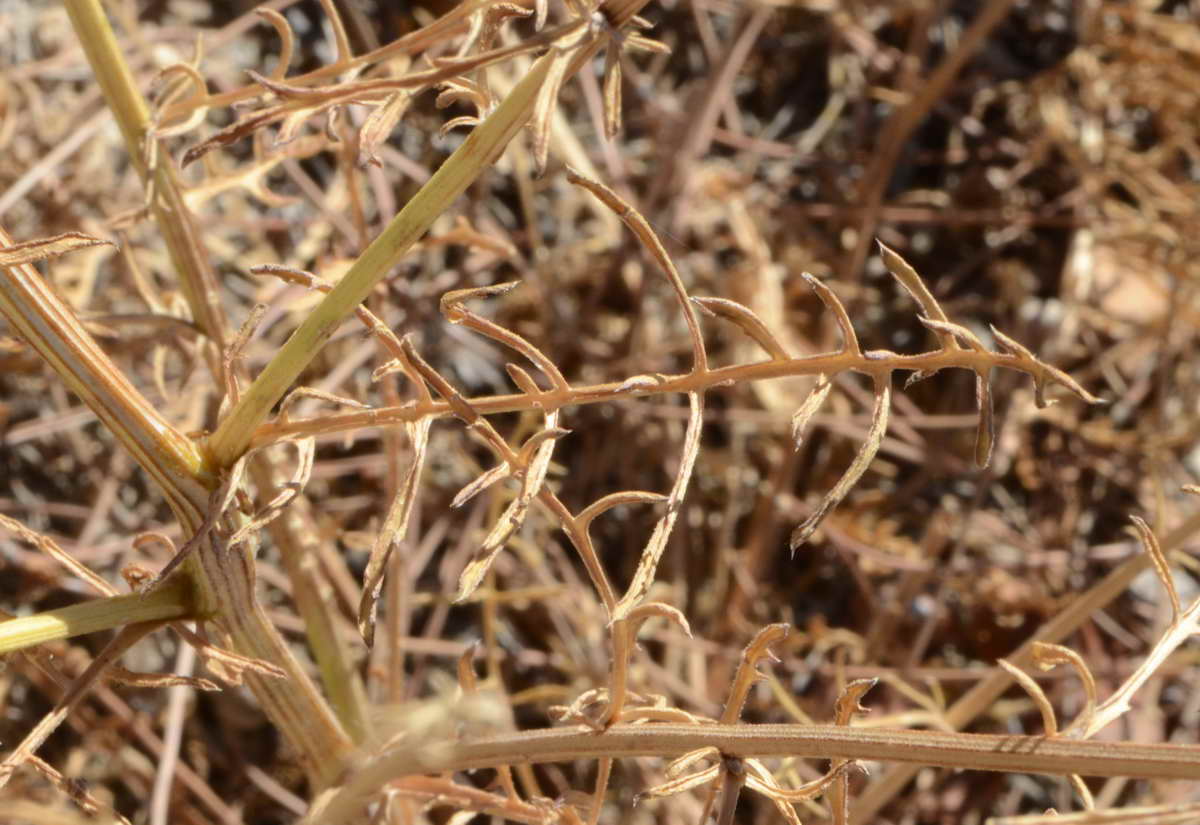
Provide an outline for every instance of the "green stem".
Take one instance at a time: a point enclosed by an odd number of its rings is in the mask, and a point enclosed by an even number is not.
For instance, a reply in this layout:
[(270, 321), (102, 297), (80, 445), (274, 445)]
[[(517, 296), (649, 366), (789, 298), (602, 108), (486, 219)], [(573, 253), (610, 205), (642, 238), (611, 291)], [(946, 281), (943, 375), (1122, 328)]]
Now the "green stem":
[[(473, 130), (465, 141), (401, 210), (311, 314), (302, 323), (242, 397), (206, 444), (212, 461), (219, 467), (231, 466), (246, 450), (257, 427), (264, 422), (270, 411), (341, 323), (459, 195), (486, 169), (491, 166), (528, 119), (551, 65), (553, 53), (542, 56), (485, 121)], [(608, 0), (600, 7), (612, 26), (620, 28), (647, 4), (648, 0)], [(599, 40), (576, 55), (567, 75), (579, 70), (602, 45)]]
[(129, 594), (97, 599), (29, 616), (0, 621), (0, 655), (53, 640), (69, 638), (134, 623), (194, 617), (194, 606), (190, 586), (186, 577), (176, 576), (148, 594)]
[[(226, 549), (215, 534), (190, 560), (182, 573), (192, 576), (199, 601), (230, 636), (235, 651), (279, 666), (286, 675), (283, 679), (248, 673), (247, 681), (269, 717), (296, 749), (310, 777), (319, 787), (335, 779), (352, 745), (324, 700), (263, 611), (255, 593), (253, 556), (249, 548)], [(173, 164), (169, 160), (147, 167), (142, 151), (147, 141), (155, 141), (149, 109), (136, 84), (98, 0), (65, 0), (71, 19), (107, 101), (121, 129), (129, 155), (152, 197), (150, 203), (159, 232), (168, 248), (180, 284), (198, 324), (220, 351), (228, 338), (228, 322), (220, 310), (217, 282)], [(207, 492), (217, 484), (203, 459), (196, 460), (191, 478), (159, 479), (187, 536), (196, 533), (208, 509)], [(335, 670), (323, 666), (325, 677), (350, 683), (358, 677), (346, 661), (322, 647), (324, 636), (310, 632), (319, 660), (340, 666)], [(301, 605), (308, 627), (313, 628), (312, 611), (325, 607), (310, 600)], [(298, 602), (310, 592), (297, 585)], [(187, 484), (188, 495), (179, 495), (175, 487)], [(138, 460), (153, 473), (153, 455), (149, 462)], [(254, 465), (265, 464), (270, 460), (261, 456)], [(341, 686), (330, 684), (331, 695)]]
[(245, 452), (256, 429), (343, 320), (368, 296), (375, 286), (462, 192), (495, 160), (527, 120), (550, 65), (549, 57), (543, 56), (483, 124), (479, 125), (368, 247), (335, 287), (302, 323), (247, 390), (207, 443), (211, 458), (217, 466), (229, 466)]

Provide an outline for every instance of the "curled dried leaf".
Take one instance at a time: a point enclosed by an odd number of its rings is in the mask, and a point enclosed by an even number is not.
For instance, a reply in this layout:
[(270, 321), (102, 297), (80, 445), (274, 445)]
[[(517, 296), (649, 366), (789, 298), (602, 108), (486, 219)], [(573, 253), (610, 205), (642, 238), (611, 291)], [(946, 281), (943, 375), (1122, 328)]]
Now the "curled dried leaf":
[(628, 378), (615, 388), (613, 392), (619, 394), (647, 390), (651, 390), (663, 384), (666, 380), (664, 376), (657, 374), (651, 375), (642, 375), (632, 376)]
[(388, 138), (411, 103), (412, 93), (405, 89), (391, 94), (379, 105), (374, 108), (361, 127), (359, 134), (359, 165), (364, 167), (369, 164), (378, 167), (383, 167), (377, 155), (378, 149)]
[(184, 676), (172, 674), (144, 673), (131, 671), (117, 665), (112, 665), (105, 677), (108, 681), (128, 687), (157, 689), (181, 686), (208, 692), (215, 692), (222, 688), (210, 680), (198, 677)]
[(471, 500), (481, 492), (487, 489), (494, 484), (510, 475), (510, 466), (504, 462), (482, 473), (460, 490), (455, 496), (451, 503), (451, 508), (456, 509), (460, 508)]
[[(945, 324), (949, 324), (949, 319), (923, 281), (911, 266), (896, 252), (877, 240), (884, 264), (892, 275), (918, 304), (928, 320)], [(932, 328), (935, 332), (943, 349), (950, 351), (955, 351), (961, 349), (954, 334), (944, 329)]]
[(622, 122), (622, 70), (619, 46), (611, 39), (606, 49), (603, 77), (603, 106), (605, 133), (610, 142), (620, 133)]
[(472, 299), (501, 296), (507, 294), (520, 286), (520, 281), (512, 281), (493, 285), (453, 290), (443, 294), (439, 302), (439, 310), (449, 323), (456, 324), (462, 324), (472, 313), (465, 306), (465, 302)]
[(843, 351), (856, 355), (861, 354), (861, 348), (847, 311), (841, 301), (836, 295), (824, 282), (807, 272), (802, 272), (801, 276), (814, 291), (825, 307), (833, 313), (843, 337)]
[(686, 494), (700, 446), (700, 438), (703, 426), (703, 396), (698, 393), (688, 393), (689, 405), (689, 419), (678, 470), (669, 495), (667, 511), (657, 522), (650, 538), (644, 548), (632, 581), (626, 593), (619, 602), (613, 618), (617, 620), (625, 618), (633, 608), (642, 602), (654, 581), (658, 565), (677, 518), (683, 498)]
[(282, 81), (286, 76), (293, 52), (295, 39), (290, 25), (284, 15), (274, 9), (267, 7), (255, 8), (255, 13), (274, 27), (281, 40), (280, 52), (276, 66), (272, 73), (272, 79)]
[(251, 517), (249, 521), (238, 529), (228, 541), (228, 546), (233, 547), (245, 541), (279, 516), (292, 501), (302, 493), (312, 473), (315, 455), (315, 438), (306, 438), (297, 441), (298, 457), (297, 467), (292, 477), (280, 490), (275, 497)]
[(519, 460), (524, 461), (522, 486), (516, 498), (511, 502), (460, 575), (458, 592), (454, 600), (459, 603), (468, 598), (478, 587), (497, 555), (523, 522), (531, 502), (541, 489), (548, 471), (557, 438), (568, 431), (557, 428), (558, 412), (552, 412), (546, 416), (546, 428), (529, 439), (532, 445), (528, 444), (522, 449)]
[(676, 778), (703, 759), (720, 759), (720, 751), (715, 747), (709, 746), (690, 751), (668, 763), (664, 771), (665, 775), (669, 778)]
[(582, 530), (586, 530), (592, 521), (598, 516), (617, 506), (642, 503), (657, 504), (669, 501), (669, 497), (660, 493), (641, 491), (621, 491), (606, 495), (589, 505), (576, 516), (576, 522)]
[(574, 53), (570, 49), (554, 50), (546, 76), (535, 102), (530, 124), (535, 171), (539, 177), (544, 174), (547, 164), (549, 150), (552, 118), (555, 110), (560, 89), (574, 58)]
[(281, 402), (278, 414), (281, 421), (286, 421), (292, 407), (302, 400), (309, 399), (324, 401), (339, 406), (362, 410), (369, 409), (368, 405), (347, 396), (342, 396), (312, 387), (302, 387), (294, 388)]
[(758, 760), (745, 760), (748, 768), (747, 786), (753, 790), (763, 794), (774, 800), (793, 803), (812, 799), (827, 791), (834, 782), (858, 764), (852, 760), (840, 763), (822, 776), (795, 788), (784, 788), (779, 786)]
[(443, 138), (452, 131), (457, 128), (473, 128), (483, 121), (475, 116), (465, 115), (459, 117), (453, 118), (445, 123), (439, 128), (438, 137)]
[(1009, 674), (1029, 695), (1034, 702), (1042, 717), (1045, 734), (1051, 737), (1058, 735), (1058, 727), (1055, 713), (1051, 704), (1038, 683), (1022, 670), (1004, 659), (998, 659), (997, 664)]
[(782, 345), (761, 319), (747, 307), (737, 302), (727, 299), (712, 297), (696, 297), (691, 300), (712, 316), (721, 318), (735, 324), (747, 335), (751, 338), (769, 355), (776, 360), (787, 360), (790, 356)]
[(635, 637), (641, 625), (647, 619), (654, 617), (663, 618), (681, 628), (688, 637), (692, 637), (690, 626), (685, 615), (678, 609), (668, 604), (661, 602), (644, 602), (629, 613), (629, 618)]
[(928, 328), (939, 333), (947, 333), (953, 336), (955, 340), (965, 344), (968, 348), (978, 352), (986, 353), (990, 351), (973, 331), (962, 325), (946, 321), (940, 321), (928, 318), (922, 315), (917, 315), (918, 321)]
[(1085, 691), (1085, 704), (1078, 716), (1069, 726), (1069, 730), (1088, 729), (1094, 717), (1098, 701), (1098, 694), (1095, 680), (1083, 658), (1075, 651), (1063, 645), (1034, 641), (1032, 648), (1032, 655), (1035, 665), (1045, 672), (1060, 664), (1067, 664), (1074, 668), (1082, 683)]
[(635, 797), (635, 802), (643, 798), (668, 796), (690, 790), (710, 782), (716, 778), (720, 769), (720, 765), (713, 765), (708, 768), (698, 772), (670, 780), (659, 785), (650, 788), (642, 792)]
[(890, 411), (891, 385), (890, 374), (884, 374), (875, 381), (875, 402), (871, 424), (867, 436), (850, 466), (834, 487), (829, 491), (812, 514), (794, 530), (790, 539), (790, 546), (793, 553), (802, 544), (809, 539), (824, 518), (845, 496), (865, 471), (875, 456), (885, 435)]
[[(161, 138), (172, 137), (187, 133), (201, 124), (207, 115), (207, 84), (203, 77), (195, 66), (182, 63), (176, 63), (162, 69), (151, 82), (152, 88), (165, 90), (155, 100), (155, 110), (160, 110), (167, 105), (174, 102), (181, 95), (184, 84), (168, 84), (174, 75), (182, 75), (184, 80), (193, 87), (195, 101), (191, 104), (193, 108), (188, 117), (178, 123), (167, 126), (154, 126), (147, 135), (147, 142), (151, 144), (153, 138)], [(153, 164), (148, 164), (148, 168), (153, 168)], [(156, 121), (158, 114), (153, 116)]]
[(978, 371), (976, 375), (976, 400), (978, 412), (978, 421), (974, 455), (976, 466), (983, 469), (989, 465), (994, 447), (995, 437), (994, 411), (990, 380), (990, 371)]

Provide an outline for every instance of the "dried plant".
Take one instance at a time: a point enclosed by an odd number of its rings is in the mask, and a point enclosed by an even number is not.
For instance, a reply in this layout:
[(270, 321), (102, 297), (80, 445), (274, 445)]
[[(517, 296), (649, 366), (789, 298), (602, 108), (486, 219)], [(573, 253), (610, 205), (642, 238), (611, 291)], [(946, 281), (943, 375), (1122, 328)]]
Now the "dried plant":
[[(911, 603), (935, 577), (949, 530), (927, 533), (928, 553), (890, 558), (872, 545), (900, 532), (869, 506), (863, 478), (884, 456), (922, 454), (907, 393), (954, 405), (954, 370), (971, 374), (978, 507), (990, 489), (1004, 507), (1014, 496), (996, 474), (1035, 476), (1024, 415), (1097, 442), (1117, 437), (1081, 410), (1100, 403), (1093, 369), (1079, 381), (996, 327), (959, 311), (896, 251), (905, 237), (880, 228), (888, 183), (905, 143), (1015, 4), (988, 2), (923, 86), (905, 74), (884, 149), (866, 166), (841, 277), (811, 257), (786, 299), (770, 246), (738, 198), (729, 207), (729, 238), (754, 265), (712, 278), (656, 224), (664, 211), (673, 231), (702, 212), (689, 171), (722, 122), (737, 123), (729, 87), (773, 13), (768, 6), (748, 11), (713, 77), (697, 131), (644, 199), (605, 179), (564, 120), (578, 75), (611, 171), (620, 168), (623, 88), (647, 96), (641, 60), (671, 62), (675, 33), (638, 16), (647, 0), (518, 4), (470, 0), (386, 44), (356, 48), (364, 33), (338, 2), (321, 0), (332, 59), (299, 74), (290, 66), (306, 46), (295, 15), (259, 9), (279, 42), (273, 71), (250, 69), (233, 86), (210, 83), (212, 44), (145, 76), (156, 95), (147, 102), (97, 0), (66, 0), (70, 21), (121, 134), (138, 191), (108, 222), (15, 239), (0, 228), (0, 311), (14, 336), (0, 357), (36, 354), (124, 451), (105, 506), (115, 512), (123, 484), (161, 505), (131, 545), (152, 564), (120, 563), (129, 594), (92, 567), (85, 546), (0, 513), (2, 532), (28, 547), (21, 574), (81, 582), (99, 597), (0, 617), (0, 650), (25, 682), (52, 697), (47, 710), (6, 745), (0, 781), (16, 821), (70, 821), (82, 814), (114, 821), (256, 822), (216, 791), (213, 762), (194, 734), (183, 752), (186, 697), (244, 686), (285, 747), (266, 760), (238, 754), (237, 780), (295, 822), (465, 822), (478, 815), (529, 823), (804, 821), (872, 822), (921, 766), (1064, 777), (1083, 811), (993, 818), (990, 822), (1186, 823), (1196, 810), (1190, 798), (1110, 809), (1122, 786), (1090, 786), (1087, 778), (1200, 779), (1195, 744), (1096, 740), (1166, 673), (1198, 626), (1200, 597), (1186, 602), (1171, 571), (1198, 518), (1159, 539), (1144, 519), (1132, 516), (1142, 553), (1051, 611), (951, 703), (939, 680), (911, 681), (936, 629), (928, 622), (906, 668), (875, 663), (901, 620), (880, 606), (866, 635), (809, 618), (764, 583), (772, 564), (810, 565), (826, 545), (884, 560), (891, 591)], [(595, 312), (564, 333), (555, 312), (595, 295), (602, 267), (568, 270), (610, 252), (581, 233), (558, 251), (540, 235), (536, 187), (636, 239), (639, 251), (604, 275), (646, 305), (638, 312)], [(1139, 664), (1109, 687), (1093, 642), (1063, 643), (1149, 568), (1165, 592), (1163, 627)], [(95, 699), (160, 758), (145, 775), (90, 790), (52, 737), (62, 728), (105, 753)], [(467, 107), (428, 132), (472, 129), (398, 209), (386, 210), (392, 168), (420, 166), (398, 152), (398, 134), (450, 107)], [(828, 129), (855, 82), (902, 62), (854, 19), (805, 3), (861, 55), (813, 128)], [(379, 479), (359, 482), (370, 505), (365, 523), (338, 516), (333, 446), (365, 439)], [(752, 429), (775, 453), (765, 474), (746, 437), (726, 452), (705, 431), (725, 420), (728, 398), (758, 399), (768, 416)], [(100, 317), (87, 316), (101, 254), (117, 261), (108, 233), (120, 236), (119, 261), (133, 288)], [(663, 352), (605, 349), (594, 366), (580, 340), (607, 323), (633, 342), (652, 325)], [(830, 679), (821, 701), (805, 702), (764, 661), (795, 670), (799, 650)], [(486, 189), (497, 167), (517, 181), (494, 210), (448, 217), (460, 194)], [(306, 197), (320, 206), (283, 244), (246, 231), (261, 216), (299, 210)], [(860, 275), (869, 258), (916, 308), (915, 323), (871, 309), (890, 293)], [(1194, 214), (1165, 173), (1132, 191), (1162, 214)], [(161, 737), (112, 687), (165, 691)], [(1076, 151), (1053, 82), (1041, 91), (1048, 143)], [(1195, 38), (1113, 7), (1122, 20), (1194, 58)], [(723, 557), (711, 582), (690, 581), (672, 552), (697, 548)], [(1012, 725), (1036, 711), (1032, 733), (961, 732), (990, 706)], [(952, 585), (1002, 611), (1018, 584), (982, 580)], [(161, 330), (136, 348), (121, 330), (131, 301)], [(1123, 181), (1152, 162), (1115, 150), (1107, 174)], [(880, 683), (893, 713), (867, 712), (861, 701)], [(642, 417), (631, 433), (597, 423), (607, 413)], [(873, 343), (921, 337), (932, 346), (899, 353)], [(176, 653), (179, 675), (161, 658), (132, 660), (151, 645)], [(823, 435), (840, 427), (859, 442), (849, 456)], [(810, 465), (811, 502), (792, 495), (804, 461)], [(525, 230), (502, 226), (507, 201), (519, 203)], [(1070, 667), (1056, 692), (1031, 673)], [(741, 471), (771, 495), (729, 491)], [(817, 308), (800, 331), (784, 302)], [(866, 560), (844, 578), (872, 593)], [(82, 273), (78, 292), (54, 287), (60, 272)], [(246, 281), (235, 286), (215, 262), (233, 260)], [(934, 12), (903, 4), (917, 32)], [(726, 690), (720, 703), (694, 687), (701, 678)], [(1106, 68), (1079, 60), (1066, 72), (1093, 77)], [(678, 202), (663, 210), (655, 200), (679, 184)], [(770, 525), (790, 519), (786, 549)], [(305, 198), (278, 190), (285, 171)], [(1155, 437), (1187, 441), (1173, 422)], [(727, 181), (705, 172), (716, 201)], [(336, 170), (317, 185), (305, 167)], [(733, 556), (741, 516), (750, 536)], [(995, 704), (1014, 682), (1025, 696)], [(190, 673), (197, 655), (214, 680)], [(126, 798), (145, 787), (146, 811)], [(365, 336), (344, 332), (352, 313)], [(440, 550), (440, 573), (422, 573)]]

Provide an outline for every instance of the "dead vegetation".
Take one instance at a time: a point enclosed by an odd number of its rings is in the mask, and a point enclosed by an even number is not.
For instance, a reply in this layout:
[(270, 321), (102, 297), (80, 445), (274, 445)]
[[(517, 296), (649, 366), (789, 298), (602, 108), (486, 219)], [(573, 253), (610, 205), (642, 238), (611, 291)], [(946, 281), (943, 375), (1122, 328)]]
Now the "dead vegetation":
[(1020, 823), (1192, 823), (1198, 814), (1195, 554), (1197, 449), (1196, 286), (1200, 254), (1200, 7), (1195, 3), (1043, 0), (962, 2), (504, 4), (273, 3), (244, 15), (182, 0), (110, 4), (118, 40), (106, 47), (96, 3), (0, 4), (0, 608), (0, 708), (0, 821), (197, 823), (648, 822)]

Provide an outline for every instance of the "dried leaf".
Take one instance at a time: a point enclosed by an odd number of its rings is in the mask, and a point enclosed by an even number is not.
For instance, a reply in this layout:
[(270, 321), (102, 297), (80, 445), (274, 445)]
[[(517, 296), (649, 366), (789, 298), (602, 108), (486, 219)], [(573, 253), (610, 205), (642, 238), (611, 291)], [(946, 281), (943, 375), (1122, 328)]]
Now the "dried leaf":
[(411, 103), (413, 93), (403, 90), (394, 93), (373, 109), (361, 128), (359, 134), (359, 166), (371, 164), (377, 167), (383, 167), (377, 155), (378, 147), (386, 141)]
[(634, 801), (649, 797), (660, 797), (672, 795), (693, 789), (713, 780), (717, 777), (721, 766), (713, 765), (705, 770), (674, 779), (648, 789), (637, 795)]
[(853, 716), (867, 713), (868, 709), (860, 704), (861, 697), (878, 683), (878, 678), (860, 678), (847, 683), (835, 704), (835, 725), (848, 726)]
[(606, 49), (602, 88), (603, 92), (603, 107), (605, 131), (606, 137), (611, 141), (620, 133), (622, 124), (622, 69), (619, 49), (614, 40), (610, 41)]
[(1131, 515), (1130, 518), (1136, 529), (1138, 537), (1144, 551), (1149, 557), (1155, 572), (1160, 582), (1166, 590), (1172, 606), (1172, 622), (1177, 623), (1182, 612), (1181, 603), (1165, 556), (1153, 531), (1145, 521), (1136, 515)]
[(735, 301), (713, 297), (698, 297), (691, 300), (711, 315), (727, 320), (737, 325), (742, 331), (756, 342), (768, 355), (777, 360), (788, 360), (790, 356), (782, 345), (761, 319), (747, 307)]
[(274, 9), (267, 7), (260, 7), (254, 11), (260, 17), (268, 22), (276, 29), (281, 41), (280, 53), (278, 57), (276, 66), (272, 74), (272, 80), (282, 81), (286, 76), (294, 49), (294, 36), (290, 25), (284, 15)]
[(793, 531), (790, 540), (790, 547), (793, 552), (810, 537), (824, 518), (845, 496), (867, 469), (877, 452), (886, 432), (890, 410), (891, 387), (890, 374), (885, 374), (875, 380), (875, 401), (871, 427), (853, 462), (837, 483), (826, 495), (813, 513)]
[(551, 61), (544, 82), (536, 99), (530, 123), (535, 172), (538, 177), (545, 173), (548, 157), (551, 128), (551, 120), (556, 107), (559, 91), (574, 57), (570, 50), (556, 51)]
[[(877, 240), (885, 266), (921, 308), (927, 319), (945, 324), (949, 323), (949, 319), (917, 273), (901, 256), (881, 242)], [(933, 327), (943, 349), (953, 351), (961, 349), (951, 332)]]
[[(532, 398), (535, 398), (541, 394), (541, 390), (528, 372), (514, 363), (509, 362), (505, 364), (505, 370), (516, 385), (521, 390)], [(539, 406), (539, 402), (534, 401), (534, 406)]]
[(976, 375), (976, 401), (978, 412), (978, 421), (974, 455), (976, 466), (983, 469), (989, 465), (994, 446), (995, 436), (994, 411), (990, 381), (990, 371), (978, 371)]
[(297, 441), (298, 456), (297, 467), (291, 479), (283, 485), (275, 497), (263, 507), (245, 524), (238, 529), (226, 544), (231, 548), (245, 541), (280, 515), (293, 500), (302, 493), (312, 473), (315, 454), (315, 438), (306, 438)]
[(368, 647), (373, 645), (377, 605), (383, 583), (388, 561), (396, 545), (404, 540), (417, 497), (421, 473), (425, 462), (431, 419), (424, 417), (405, 426), (414, 453), (405, 476), (399, 485), (372, 549), (364, 577), (363, 590), (358, 612), (358, 629)]
[(1052, 380), (1061, 385), (1089, 404), (1098, 404), (1102, 401), (1088, 392), (1067, 374), (1056, 368), (1039, 360), (1025, 347), (991, 325), (992, 333), (1001, 349), (1017, 358), (1021, 369), (1029, 374), (1035, 381), (1035, 401), (1040, 409), (1050, 405), (1045, 396), (1046, 381)]
[(997, 664), (1009, 674), (1030, 696), (1041, 713), (1045, 734), (1051, 737), (1058, 735), (1058, 726), (1053, 707), (1038, 683), (1022, 670), (1003, 659), (998, 659)]
[(1060, 664), (1068, 664), (1073, 667), (1082, 682), (1085, 692), (1085, 705), (1068, 729), (1088, 729), (1092, 722), (1098, 702), (1098, 694), (1095, 681), (1086, 663), (1078, 653), (1062, 645), (1035, 641), (1032, 646), (1032, 655), (1035, 665), (1045, 672)]
[(482, 581), (495, 558), (510, 538), (522, 524), (530, 504), (543, 485), (551, 460), (556, 439), (567, 432), (556, 427), (558, 411), (546, 415), (547, 428), (531, 438), (534, 448), (523, 470), (523, 481), (521, 490), (502, 515), (460, 575), (458, 592), (454, 600), (459, 603), (470, 597)]
[(818, 375), (816, 384), (810, 392), (798, 410), (792, 416), (792, 436), (796, 449), (800, 448), (806, 435), (812, 418), (824, 403), (832, 390), (832, 383), (825, 375)]
[(861, 355), (861, 348), (847, 311), (841, 301), (831, 289), (819, 279), (807, 272), (802, 272), (801, 276), (814, 291), (825, 307), (833, 313), (843, 337), (843, 352), (857, 355)]
[(667, 512), (659, 519), (649, 540), (644, 548), (631, 584), (619, 603), (613, 617), (615, 621), (626, 618), (632, 610), (642, 602), (654, 581), (658, 565), (674, 525), (689, 483), (699, 451), (700, 436), (703, 428), (703, 396), (698, 393), (688, 393), (690, 410), (688, 427), (684, 437), (684, 443), (678, 471), (668, 499)]
[(770, 650), (770, 646), (785, 639), (791, 630), (787, 623), (774, 623), (761, 628), (743, 651), (720, 721), (725, 724), (732, 724), (738, 721), (750, 688), (762, 676), (756, 669), (758, 661), (765, 657), (775, 658)]
[(481, 643), (477, 639), (463, 651), (458, 660), (457, 671), (459, 688), (465, 696), (477, 692), (478, 684), (473, 664), (473, 660), (481, 648)]
[(505, 462), (485, 471), (461, 489), (455, 496), (451, 503), (451, 508), (456, 509), (460, 508), (480, 493), (499, 481), (509, 476), (511, 472), (510, 466)]
[(674, 778), (679, 776), (698, 762), (704, 759), (719, 759), (721, 754), (718, 748), (710, 746), (697, 749), (686, 753), (672, 761), (665, 767), (664, 772), (668, 778)]
[(663, 618), (681, 628), (688, 637), (693, 637), (686, 617), (680, 610), (668, 604), (661, 602), (644, 602), (628, 614), (628, 618), (634, 630), (633, 631), (635, 636), (642, 623), (648, 619), (654, 617)]
[(669, 497), (659, 493), (640, 491), (622, 491), (606, 495), (589, 505), (576, 516), (576, 521), (581, 529), (586, 530), (592, 521), (598, 516), (617, 506), (642, 503), (657, 504), (669, 501)]
[(813, 799), (826, 791), (838, 778), (856, 764), (852, 761), (847, 761), (818, 778), (795, 788), (783, 788), (778, 785), (758, 760), (745, 760), (748, 767), (747, 786), (759, 793), (763, 794), (774, 800), (792, 803)]
[(945, 333), (953, 336), (955, 340), (961, 342), (974, 351), (986, 353), (990, 352), (975, 333), (966, 327), (955, 323), (928, 318), (922, 315), (917, 315), (918, 321), (936, 333)]
[(38, 262), (82, 249), (103, 245), (116, 246), (112, 242), (80, 232), (73, 231), (46, 238), (11, 244), (0, 248), (0, 267), (11, 267)]

